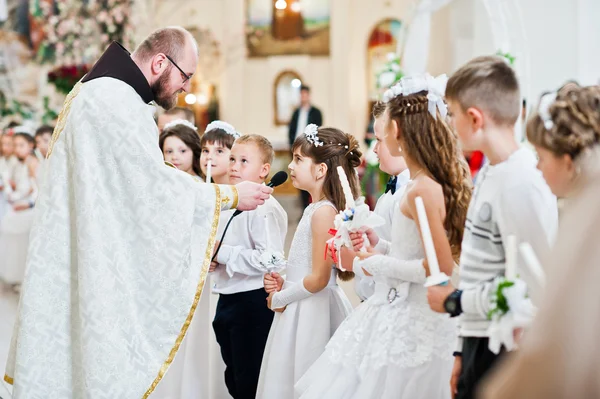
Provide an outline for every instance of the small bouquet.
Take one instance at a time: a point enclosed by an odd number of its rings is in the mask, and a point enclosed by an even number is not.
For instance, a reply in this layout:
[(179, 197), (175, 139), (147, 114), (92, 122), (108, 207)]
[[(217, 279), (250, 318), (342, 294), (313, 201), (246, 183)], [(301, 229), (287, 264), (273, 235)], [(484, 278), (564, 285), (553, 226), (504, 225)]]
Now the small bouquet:
[(517, 348), (514, 338), (514, 331), (528, 327), (535, 316), (536, 309), (527, 295), (527, 285), (523, 280), (519, 279), (511, 281), (504, 277), (498, 277), (494, 282), (495, 288), (491, 297), (492, 308), (488, 313), (488, 317), (491, 321), (491, 325), (488, 329), (489, 343), (489, 350), (498, 355), (503, 345), (509, 352)]
[(280, 270), (285, 267), (286, 261), (283, 254), (279, 252), (263, 251), (259, 259), (260, 264), (265, 268), (268, 273), (272, 273)]
[[(327, 241), (327, 250), (331, 251), (332, 257), (337, 264), (341, 271), (346, 271), (341, 264), (341, 258), (337, 258), (336, 253), (344, 246), (352, 249), (352, 243), (350, 237), (350, 232), (356, 232), (363, 227), (372, 228), (378, 227), (385, 224), (385, 220), (380, 216), (371, 211), (369, 207), (365, 202), (363, 196), (354, 201), (348, 181), (343, 168), (338, 167), (338, 173), (346, 199), (346, 210), (340, 211), (334, 220), (334, 229), (330, 230), (330, 234), (334, 237)], [(364, 246), (362, 250), (366, 249)]]
[(488, 313), (488, 319), (492, 320), (488, 331), (489, 341), (488, 348), (497, 355), (503, 345), (509, 352), (517, 348), (514, 336), (515, 330), (522, 329), (529, 326), (535, 315), (536, 309), (527, 294), (527, 284), (517, 277), (517, 241), (515, 236), (508, 236), (506, 242), (506, 267), (505, 276), (499, 276), (494, 281), (494, 288), (491, 295), (491, 309)]

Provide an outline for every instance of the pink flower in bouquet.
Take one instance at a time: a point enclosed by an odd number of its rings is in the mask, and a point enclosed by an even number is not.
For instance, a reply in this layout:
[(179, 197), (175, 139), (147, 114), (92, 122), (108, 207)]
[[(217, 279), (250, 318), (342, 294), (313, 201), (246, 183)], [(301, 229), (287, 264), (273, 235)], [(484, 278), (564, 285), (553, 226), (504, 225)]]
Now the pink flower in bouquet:
[(65, 45), (61, 42), (58, 42), (55, 49), (57, 53), (57, 54), (61, 55), (64, 54), (65, 49)]

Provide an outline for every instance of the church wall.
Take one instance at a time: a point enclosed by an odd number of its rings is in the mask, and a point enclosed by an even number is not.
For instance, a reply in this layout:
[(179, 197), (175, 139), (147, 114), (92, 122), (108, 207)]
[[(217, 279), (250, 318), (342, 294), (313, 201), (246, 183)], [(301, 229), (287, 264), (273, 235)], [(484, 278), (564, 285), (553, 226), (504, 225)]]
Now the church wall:
[[(147, 3), (155, 3), (157, 11), (149, 23), (144, 24), (138, 33), (142, 37), (155, 27), (173, 24), (210, 28), (220, 43), (224, 63), (219, 91), (222, 118), (228, 120), (244, 132), (263, 134), (272, 140), (276, 147), (281, 148), (287, 146), (287, 127), (274, 125), (273, 84), (280, 71), (289, 69), (297, 71), (312, 89), (313, 103), (323, 111), (325, 124), (335, 126), (362, 137), (368, 120), (366, 76), (366, 47), (370, 32), (379, 21), (388, 18), (405, 20), (412, 4), (412, 0), (331, 0), (331, 51), (328, 57), (288, 56), (260, 58), (245, 58), (244, 12), (244, 0), (138, 0)], [(520, 3), (525, 23), (531, 76), (525, 83), (525, 90), (531, 104), (536, 102), (541, 91), (556, 87), (568, 79), (575, 78), (589, 84), (597, 81), (600, 64), (600, 53), (595, 51), (600, 43), (600, 26), (596, 22), (600, 4), (595, 0), (558, 1), (530, 0)], [(433, 15), (429, 54), (428, 71), (433, 74), (450, 73), (475, 55), (496, 53), (488, 17), (481, 0), (454, 0)]]

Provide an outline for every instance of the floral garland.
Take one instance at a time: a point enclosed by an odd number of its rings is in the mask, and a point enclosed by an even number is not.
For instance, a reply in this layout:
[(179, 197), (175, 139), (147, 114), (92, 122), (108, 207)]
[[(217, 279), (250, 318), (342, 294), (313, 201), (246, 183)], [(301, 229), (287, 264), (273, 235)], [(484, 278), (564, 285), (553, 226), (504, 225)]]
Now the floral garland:
[(401, 68), (401, 59), (397, 54), (393, 53), (388, 53), (387, 57), (387, 61), (385, 65), (379, 72), (377, 75), (377, 87), (383, 91), (386, 90), (392, 86), (404, 76), (404, 74)]
[(55, 67), (48, 75), (48, 81), (54, 85), (58, 91), (65, 94), (69, 92), (75, 84), (88, 71), (89, 67), (113, 41), (118, 41), (128, 46), (132, 43), (131, 34), (133, 30), (130, 23), (130, 16), (133, 0), (99, 0), (84, 2), (80, 0), (30, 0), (30, 8), (32, 16), (43, 29), (44, 37), (37, 53), (37, 61), (43, 64), (49, 64)]

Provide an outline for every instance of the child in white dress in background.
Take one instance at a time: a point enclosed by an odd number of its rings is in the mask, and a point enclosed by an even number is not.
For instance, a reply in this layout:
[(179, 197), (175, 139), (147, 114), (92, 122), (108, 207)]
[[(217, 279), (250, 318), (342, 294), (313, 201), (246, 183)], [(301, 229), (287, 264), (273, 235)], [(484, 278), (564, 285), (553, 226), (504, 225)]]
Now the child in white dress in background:
[[(328, 232), (334, 225), (334, 219), (338, 209), (345, 209), (345, 200), (336, 168), (342, 166), (347, 176), (351, 177), (350, 184), (355, 197), (360, 195), (359, 185), (354, 168), (360, 164), (360, 152), (358, 143), (354, 137), (334, 128), (319, 128), (315, 125), (308, 125), (304, 134), (297, 137), (293, 146), (293, 159), (289, 166), (292, 182), (295, 187), (309, 192), (315, 201), (306, 208), (293, 238), (287, 264), (287, 278), (281, 291), (271, 292), (268, 299), (269, 307), (277, 312), (270, 331), (261, 367), (257, 399), (294, 399), (294, 384), (321, 354), (332, 335), (352, 309), (350, 302), (336, 282), (337, 273), (332, 258), (324, 256), (327, 240), (331, 237)], [(280, 278), (276, 283), (270, 275), (265, 275), (265, 287), (270, 292), (274, 285), (284, 283)], [(341, 278), (352, 277), (346, 271)]]
[(12, 134), (12, 130), (8, 130), (0, 136), (0, 220), (9, 208), (8, 201), (5, 194), (6, 190), (10, 191), (12, 187), (8, 187), (11, 183), (10, 181), (13, 169), (17, 162), (17, 159), (14, 155), (14, 146)]
[(33, 221), (33, 208), (37, 194), (37, 189), (35, 178), (38, 161), (33, 154), (34, 146), (34, 136), (29, 132), (17, 129), (13, 138), (14, 144), (14, 153), (18, 161), (13, 168), (10, 179), (14, 184), (14, 190), (7, 186), (4, 191), (9, 207), (0, 222), (0, 271), (0, 279), (16, 289), (23, 280), (30, 232)]
[(37, 158), (39, 162), (36, 173), (36, 179), (38, 183), (38, 187), (42, 185), (42, 179), (45, 172), (45, 162), (54, 128), (48, 125), (43, 125), (36, 130), (35, 135), (35, 153)]
[[(456, 325), (450, 317), (433, 312), (427, 303), (425, 283), (429, 270), (425, 260), (415, 204), (415, 197), (422, 197), (425, 206), (441, 270), (450, 276), (459, 257), (464, 226), (471, 190), (471, 181), (468, 167), (459, 149), (456, 136), (445, 121), (446, 111), (440, 92), (428, 83), (434, 80), (429, 76), (418, 76), (401, 80), (392, 93), (388, 93), (384, 120), (386, 145), (392, 155), (403, 155), (410, 171), (411, 181), (393, 216), (392, 243), (388, 256), (371, 253), (359, 253), (360, 261), (354, 262), (354, 268), (361, 267), (366, 275), (373, 275), (375, 280), (375, 293), (352, 313), (339, 328), (327, 346), (326, 350), (296, 385), (296, 392), (301, 398), (354, 399), (450, 399), (449, 381), (453, 363), (452, 351), (456, 338)], [(362, 234), (353, 234), (356, 251), (363, 245)], [(370, 228), (367, 233), (372, 245), (377, 242), (379, 237)], [(430, 103), (430, 97), (439, 101)]]

